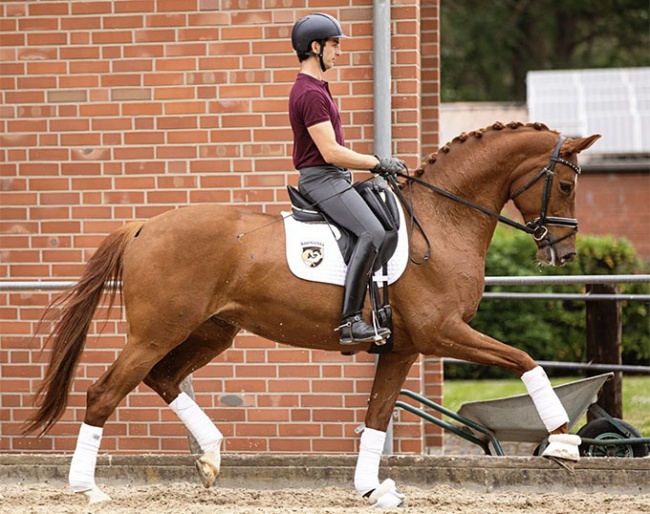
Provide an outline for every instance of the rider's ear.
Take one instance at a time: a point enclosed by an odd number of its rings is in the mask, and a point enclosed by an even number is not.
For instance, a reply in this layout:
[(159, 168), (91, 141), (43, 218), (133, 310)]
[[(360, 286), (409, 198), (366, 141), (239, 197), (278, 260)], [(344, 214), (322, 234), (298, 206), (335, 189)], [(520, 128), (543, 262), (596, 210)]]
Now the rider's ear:
[(318, 55), (320, 53), (321, 49), (321, 43), (318, 41), (312, 41), (311, 45), (311, 49), (313, 53)]

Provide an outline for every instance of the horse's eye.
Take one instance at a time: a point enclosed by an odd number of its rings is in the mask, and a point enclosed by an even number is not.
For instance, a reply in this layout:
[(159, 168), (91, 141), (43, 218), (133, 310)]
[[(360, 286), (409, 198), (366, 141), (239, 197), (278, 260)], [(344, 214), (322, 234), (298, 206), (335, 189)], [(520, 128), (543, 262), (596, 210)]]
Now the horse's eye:
[(561, 191), (565, 194), (569, 194), (573, 191), (574, 185), (573, 183), (559, 183), (559, 187)]

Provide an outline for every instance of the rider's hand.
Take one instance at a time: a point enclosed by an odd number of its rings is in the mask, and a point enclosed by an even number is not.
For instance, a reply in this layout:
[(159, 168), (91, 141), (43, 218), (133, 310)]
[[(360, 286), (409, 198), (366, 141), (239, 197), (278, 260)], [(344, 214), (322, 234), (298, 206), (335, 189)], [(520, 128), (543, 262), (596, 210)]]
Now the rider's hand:
[(380, 175), (384, 177), (391, 176), (396, 176), (398, 172), (403, 172), (407, 170), (406, 165), (404, 161), (392, 157), (380, 158), (378, 156), (379, 162), (375, 167), (370, 170), (372, 172)]

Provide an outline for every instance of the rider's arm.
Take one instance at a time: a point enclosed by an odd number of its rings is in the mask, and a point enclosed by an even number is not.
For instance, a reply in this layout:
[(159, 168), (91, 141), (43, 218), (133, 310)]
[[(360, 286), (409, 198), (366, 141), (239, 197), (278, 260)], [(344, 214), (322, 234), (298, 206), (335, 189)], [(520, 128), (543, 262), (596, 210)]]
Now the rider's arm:
[(374, 156), (359, 153), (339, 144), (336, 140), (335, 133), (331, 121), (325, 121), (311, 126), (307, 129), (312, 139), (326, 162), (336, 165), (340, 167), (361, 170), (369, 170), (375, 167), (378, 163), (378, 159)]

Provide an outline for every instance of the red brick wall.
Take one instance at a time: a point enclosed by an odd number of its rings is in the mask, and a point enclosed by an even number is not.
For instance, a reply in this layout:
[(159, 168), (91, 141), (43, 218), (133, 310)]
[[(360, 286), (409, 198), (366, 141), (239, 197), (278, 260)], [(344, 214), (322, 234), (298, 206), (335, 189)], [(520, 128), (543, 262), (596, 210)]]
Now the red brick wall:
[(617, 238), (624, 237), (633, 243), (637, 253), (647, 261), (650, 260), (650, 175), (647, 171), (640, 173), (628, 173), (621, 171), (608, 173), (586, 172), (580, 177), (576, 203), (581, 234), (610, 235)]
[[(286, 184), (298, 180), (291, 164), (291, 133), (286, 112), (287, 96), (298, 67), (289, 43), (292, 23), (306, 13), (323, 10), (338, 17), (352, 38), (343, 43), (344, 54), (328, 77), (342, 110), (347, 141), (360, 152), (372, 152), (372, 2), (273, 1), (165, 0), (1, 2), (0, 6), (2, 75), (0, 143), (1, 206), (0, 229), (0, 277), (4, 280), (75, 279), (104, 236), (131, 219), (145, 219), (172, 208), (208, 202), (229, 203), (275, 213), (287, 207)], [(357, 446), (354, 428), (362, 422), (374, 368), (374, 358), (285, 348), (244, 333), (230, 350), (194, 375), (196, 398), (227, 436), (226, 451), (321, 452), (352, 452)], [(39, 358), (42, 337), (32, 338), (38, 320), (53, 293), (27, 291), (0, 293), (1, 330), (0, 335), (0, 451), (71, 451), (83, 415), (86, 388), (106, 370), (124, 343), (124, 324), (116, 313), (98, 338), (99, 324), (93, 326), (64, 419), (43, 439), (19, 437), (19, 426), (31, 410), (31, 396), (44, 372), (47, 351)], [(392, 4), (393, 150), (413, 166), (437, 145), (438, 89), (438, 0), (400, 0)], [(107, 424), (102, 450), (114, 452), (186, 452), (185, 430), (156, 395), (143, 386), (128, 396)], [(403, 412), (395, 426), (395, 452), (423, 452), (424, 428), (414, 416)], [(406, 387), (422, 391), (422, 364), (415, 364)]]

